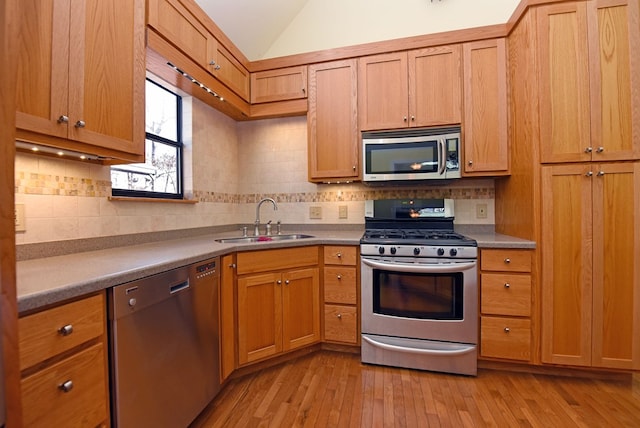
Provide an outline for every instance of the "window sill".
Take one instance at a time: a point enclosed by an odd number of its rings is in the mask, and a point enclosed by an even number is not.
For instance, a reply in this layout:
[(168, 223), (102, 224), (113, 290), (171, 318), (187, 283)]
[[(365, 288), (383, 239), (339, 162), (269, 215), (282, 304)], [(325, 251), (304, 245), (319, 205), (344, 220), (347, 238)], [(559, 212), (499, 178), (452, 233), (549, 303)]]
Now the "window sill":
[(133, 197), (109, 196), (108, 199), (109, 201), (136, 202), (144, 202), (167, 203), (190, 204), (195, 204), (199, 202), (197, 199), (175, 199), (153, 198)]

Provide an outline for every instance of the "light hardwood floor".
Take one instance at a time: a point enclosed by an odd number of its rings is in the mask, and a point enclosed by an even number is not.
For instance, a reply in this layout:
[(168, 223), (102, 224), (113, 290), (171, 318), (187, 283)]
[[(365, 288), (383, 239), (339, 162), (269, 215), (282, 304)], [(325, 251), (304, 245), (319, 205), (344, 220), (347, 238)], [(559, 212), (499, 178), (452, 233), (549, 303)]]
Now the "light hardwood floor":
[(360, 355), (327, 351), (320, 351), (231, 381), (193, 424), (191, 428), (229, 427), (502, 427), (640, 427), (640, 374), (635, 374), (632, 379), (605, 380), (518, 373), (481, 369), (476, 377), (470, 377), (360, 364)]

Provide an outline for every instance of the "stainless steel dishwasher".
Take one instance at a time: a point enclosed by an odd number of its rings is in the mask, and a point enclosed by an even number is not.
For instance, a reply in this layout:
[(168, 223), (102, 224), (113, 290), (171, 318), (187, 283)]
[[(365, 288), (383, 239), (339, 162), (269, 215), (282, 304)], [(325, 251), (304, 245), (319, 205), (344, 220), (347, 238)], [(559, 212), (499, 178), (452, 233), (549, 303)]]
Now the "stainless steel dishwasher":
[(111, 377), (112, 383), (112, 424), (120, 428), (155, 427), (187, 427), (220, 390), (218, 307), (219, 259), (215, 258), (186, 267), (177, 269), (114, 287), (110, 290), (109, 297)]

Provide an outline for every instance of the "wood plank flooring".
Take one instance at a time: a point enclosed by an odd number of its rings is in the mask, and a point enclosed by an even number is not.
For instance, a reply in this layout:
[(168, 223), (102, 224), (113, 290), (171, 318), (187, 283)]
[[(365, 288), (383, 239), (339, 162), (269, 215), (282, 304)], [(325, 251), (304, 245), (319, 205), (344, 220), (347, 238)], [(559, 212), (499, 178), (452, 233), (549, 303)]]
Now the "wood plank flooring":
[(481, 369), (477, 377), (470, 377), (360, 364), (360, 355), (328, 351), (320, 351), (231, 381), (193, 423), (191, 428), (234, 427), (640, 427), (640, 374), (635, 374), (631, 380), (603, 380), (518, 373)]

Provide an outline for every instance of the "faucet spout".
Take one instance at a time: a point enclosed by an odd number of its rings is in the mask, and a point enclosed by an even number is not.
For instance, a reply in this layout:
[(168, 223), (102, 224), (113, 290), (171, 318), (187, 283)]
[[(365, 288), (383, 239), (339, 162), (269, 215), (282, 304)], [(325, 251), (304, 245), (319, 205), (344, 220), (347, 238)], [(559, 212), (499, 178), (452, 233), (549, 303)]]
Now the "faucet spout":
[(267, 202), (271, 202), (273, 204), (274, 210), (275, 211), (279, 210), (278, 209), (276, 201), (272, 198), (262, 198), (258, 203), (256, 209), (256, 217), (254, 231), (254, 235), (257, 236), (259, 235), (260, 215), (260, 209), (263, 203)]

